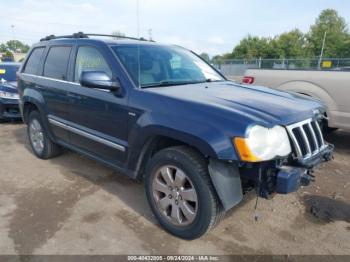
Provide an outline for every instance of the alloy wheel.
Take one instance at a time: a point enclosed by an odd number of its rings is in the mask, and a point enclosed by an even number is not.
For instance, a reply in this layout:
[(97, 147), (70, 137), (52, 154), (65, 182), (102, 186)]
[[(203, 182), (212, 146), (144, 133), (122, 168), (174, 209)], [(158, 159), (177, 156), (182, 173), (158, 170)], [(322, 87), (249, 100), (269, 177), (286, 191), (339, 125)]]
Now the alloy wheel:
[(29, 127), (29, 134), (31, 143), (36, 153), (40, 154), (43, 152), (44, 148), (44, 136), (43, 131), (41, 125), (37, 119), (33, 119), (30, 124)]
[(153, 197), (160, 213), (172, 223), (177, 226), (186, 226), (192, 223), (196, 217), (198, 208), (198, 202), (197, 193), (190, 178), (180, 169), (174, 166), (167, 165), (160, 168), (154, 176), (152, 184)]

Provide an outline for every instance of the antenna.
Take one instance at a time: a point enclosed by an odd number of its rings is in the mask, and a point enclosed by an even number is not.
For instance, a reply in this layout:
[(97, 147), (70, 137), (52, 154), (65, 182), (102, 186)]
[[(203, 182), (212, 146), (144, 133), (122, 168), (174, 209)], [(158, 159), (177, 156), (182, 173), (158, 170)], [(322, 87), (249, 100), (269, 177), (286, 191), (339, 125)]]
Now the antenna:
[(137, 37), (140, 38), (140, 25), (139, 10), (139, 0), (137, 0)]

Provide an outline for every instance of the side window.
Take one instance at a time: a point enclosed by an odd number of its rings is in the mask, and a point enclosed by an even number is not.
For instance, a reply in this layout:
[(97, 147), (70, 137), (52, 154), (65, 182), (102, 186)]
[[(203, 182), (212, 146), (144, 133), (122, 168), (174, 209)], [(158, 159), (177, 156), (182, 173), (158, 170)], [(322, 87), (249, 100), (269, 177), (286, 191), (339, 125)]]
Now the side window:
[(111, 70), (108, 65), (101, 53), (95, 48), (94, 47), (82, 46), (83, 47), (79, 47), (76, 58), (75, 67), (75, 75), (74, 80), (75, 82), (79, 82), (80, 74), (81, 76), (82, 71), (91, 70), (99, 71), (103, 71), (110, 77), (112, 77), (112, 73)]
[(44, 76), (48, 77), (62, 80), (66, 80), (67, 78), (67, 70), (70, 52), (71, 51), (71, 47), (67, 46), (55, 46), (51, 47), (47, 56), (44, 67)]
[(33, 49), (27, 61), (24, 69), (23, 72), (29, 74), (37, 74), (38, 66), (40, 62), (40, 59), (42, 55), (45, 48), (43, 47), (39, 47), (34, 49)]

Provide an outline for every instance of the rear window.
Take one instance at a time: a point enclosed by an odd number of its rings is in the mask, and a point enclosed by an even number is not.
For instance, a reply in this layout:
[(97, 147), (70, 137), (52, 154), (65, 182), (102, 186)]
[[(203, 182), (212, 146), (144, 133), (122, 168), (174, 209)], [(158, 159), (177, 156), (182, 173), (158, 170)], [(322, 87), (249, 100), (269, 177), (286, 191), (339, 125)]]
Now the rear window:
[(34, 49), (33, 50), (27, 61), (23, 72), (29, 74), (37, 74), (38, 68), (39, 62), (40, 64), (40, 59), (45, 48), (43, 47), (39, 47)]
[(16, 72), (18, 71), (19, 67), (20, 66), (6, 65), (1, 65), (0, 63), (0, 80), (3, 79), (7, 81), (16, 81)]
[(67, 80), (67, 70), (69, 58), (70, 53), (72, 48), (69, 46), (56, 46), (52, 47), (51, 47), (47, 56), (44, 67), (44, 76), (47, 77), (63, 80)]

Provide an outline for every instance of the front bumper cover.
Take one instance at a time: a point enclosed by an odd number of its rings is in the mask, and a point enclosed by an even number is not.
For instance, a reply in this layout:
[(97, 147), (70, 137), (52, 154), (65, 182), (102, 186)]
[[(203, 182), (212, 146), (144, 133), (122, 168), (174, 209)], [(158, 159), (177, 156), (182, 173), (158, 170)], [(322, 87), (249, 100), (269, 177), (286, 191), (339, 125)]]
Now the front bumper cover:
[(21, 119), (21, 114), (19, 108), (19, 100), (15, 99), (10, 99), (0, 98), (0, 119)]
[(322, 162), (331, 160), (334, 149), (334, 145), (328, 143), (325, 148), (318, 154), (311, 158), (304, 160), (298, 160), (297, 166), (284, 166), (280, 167), (277, 173), (276, 180), (276, 190), (275, 188), (276, 193), (285, 194), (293, 192), (298, 190), (300, 186), (307, 186), (310, 182), (314, 180), (314, 176), (311, 173), (312, 169), (318, 165)]

